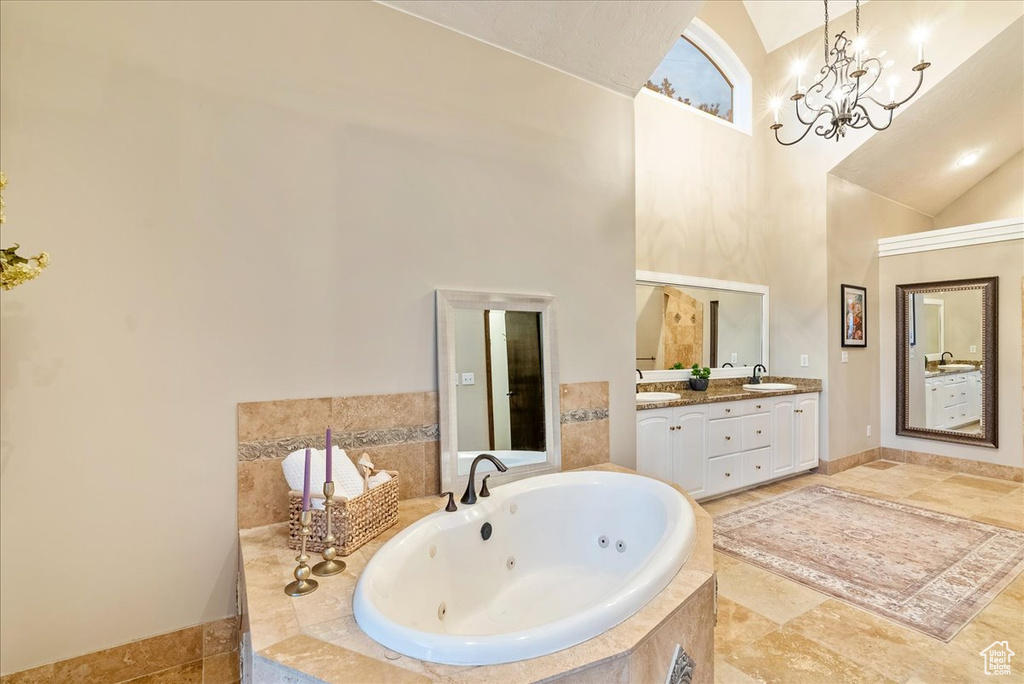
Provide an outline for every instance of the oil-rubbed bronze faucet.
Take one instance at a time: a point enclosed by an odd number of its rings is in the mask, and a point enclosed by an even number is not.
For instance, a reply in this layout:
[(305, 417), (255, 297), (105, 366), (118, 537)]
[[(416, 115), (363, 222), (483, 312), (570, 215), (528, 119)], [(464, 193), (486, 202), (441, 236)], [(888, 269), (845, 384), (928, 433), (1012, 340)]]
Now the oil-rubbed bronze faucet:
[(481, 454), (474, 459), (472, 463), (466, 490), (460, 500), (464, 504), (470, 505), (476, 503), (477, 497), (475, 482), (475, 471), (478, 464), (481, 460), (487, 460), (494, 464), (498, 471), (503, 472), (507, 471), (507, 466), (495, 457), (489, 454)]
[(765, 366), (761, 364), (758, 364), (754, 367), (752, 376), (750, 379), (751, 384), (761, 384), (761, 378), (758, 374), (758, 369), (762, 369), (762, 372), (768, 372)]

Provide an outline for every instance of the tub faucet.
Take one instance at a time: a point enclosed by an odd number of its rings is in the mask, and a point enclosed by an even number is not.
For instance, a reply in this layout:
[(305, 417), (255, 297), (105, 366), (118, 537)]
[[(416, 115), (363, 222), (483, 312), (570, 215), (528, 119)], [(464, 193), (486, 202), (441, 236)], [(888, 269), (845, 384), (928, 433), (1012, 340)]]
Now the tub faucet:
[(750, 379), (751, 384), (761, 384), (761, 378), (758, 373), (758, 369), (761, 369), (762, 372), (768, 372), (765, 366), (761, 364), (757, 364), (754, 368), (752, 377)]
[(477, 495), (475, 485), (475, 471), (480, 460), (487, 460), (494, 464), (498, 471), (505, 472), (508, 468), (497, 458), (489, 454), (481, 454), (473, 460), (471, 467), (466, 490), (460, 500), (462, 504), (470, 505), (476, 503), (477, 499)]
[(948, 354), (950, 357), (950, 361), (954, 360), (953, 359), (953, 354), (950, 352), (946, 351), (941, 354), (940, 359), (940, 364), (944, 364), (945, 362), (945, 356)]

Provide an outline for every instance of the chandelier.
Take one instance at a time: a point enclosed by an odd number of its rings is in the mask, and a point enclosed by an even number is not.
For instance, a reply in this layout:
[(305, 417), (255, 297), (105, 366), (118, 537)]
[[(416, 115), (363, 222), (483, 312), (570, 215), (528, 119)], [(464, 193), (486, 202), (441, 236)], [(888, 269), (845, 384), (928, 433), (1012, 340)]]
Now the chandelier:
[(870, 94), (880, 80), (883, 67), (880, 59), (868, 56), (860, 36), (859, 0), (856, 1), (856, 38), (851, 42), (842, 31), (835, 38), (834, 46), (829, 50), (828, 0), (824, 0), (825, 15), (824, 34), (824, 66), (820, 69), (821, 78), (807, 89), (803, 87), (801, 73), (797, 73), (796, 89), (790, 100), (794, 102), (796, 118), (805, 128), (799, 137), (786, 143), (778, 136), (783, 124), (779, 122), (780, 105), (777, 99), (772, 102), (774, 121), (771, 127), (778, 142), (786, 146), (796, 144), (805, 138), (811, 130), (825, 139), (840, 140), (848, 129), (859, 129), (869, 126), (878, 131), (886, 130), (892, 122), (894, 111), (914, 97), (921, 88), (924, 72), (931, 64), (924, 60), (924, 36), (918, 36), (918, 63), (911, 69), (918, 74), (917, 85), (909, 96), (901, 100), (896, 99), (896, 79), (889, 78), (888, 102), (883, 103)]

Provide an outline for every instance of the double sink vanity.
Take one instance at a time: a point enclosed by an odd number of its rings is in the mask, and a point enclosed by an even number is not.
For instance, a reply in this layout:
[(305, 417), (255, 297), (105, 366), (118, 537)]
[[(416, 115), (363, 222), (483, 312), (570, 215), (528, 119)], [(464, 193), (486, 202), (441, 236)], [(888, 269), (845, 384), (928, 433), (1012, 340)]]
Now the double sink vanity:
[[(638, 386), (637, 423), (637, 472), (677, 484), (698, 500), (720, 495), (813, 468), (818, 465), (818, 409), (821, 384), (819, 380), (791, 379), (776, 383), (766, 383), (756, 389), (745, 389), (746, 378), (711, 380), (707, 391), (692, 391), (682, 383), (651, 383)], [(661, 401), (648, 401), (645, 390), (656, 388), (661, 394)]]

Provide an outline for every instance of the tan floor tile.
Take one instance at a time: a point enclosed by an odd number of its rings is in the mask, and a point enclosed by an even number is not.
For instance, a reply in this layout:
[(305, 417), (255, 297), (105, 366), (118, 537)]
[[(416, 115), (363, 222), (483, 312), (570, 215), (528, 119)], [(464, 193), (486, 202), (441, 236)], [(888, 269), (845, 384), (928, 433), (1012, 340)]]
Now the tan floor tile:
[(744, 673), (766, 684), (894, 684), (895, 680), (880, 675), (864, 667), (862, 663), (847, 658), (798, 633), (781, 630), (772, 633), (735, 653), (725, 657), (727, 662)]
[(835, 599), (830, 599), (786, 624), (784, 629), (799, 633), (846, 657), (872, 668), (880, 675), (887, 676), (898, 681), (903, 681), (911, 676), (921, 660), (938, 656), (942, 645), (939, 641)]
[(971, 516), (973, 519), (995, 525), (1024, 531), (1024, 494), (1018, 491), (1007, 494), (980, 508), (976, 514)]
[(759, 680), (754, 679), (726, 662), (725, 658), (716, 654), (715, 659), (715, 673), (714, 680), (715, 684), (760, 684)]
[(945, 483), (965, 486), (985, 491), (1004, 494), (1015, 493), (1020, 494), (1022, 490), (1022, 485), (1017, 483), (996, 479), (962, 474), (960, 474), (946, 480)]
[(727, 598), (781, 625), (800, 615), (828, 599), (825, 595), (779, 576), (743, 562), (739, 562), (732, 566), (721, 569), (718, 573), (719, 596)]
[(718, 599), (718, 608), (717, 623), (715, 627), (715, 652), (722, 655), (729, 654), (777, 629), (779, 624), (721, 595)]
[(908, 503), (952, 513), (952, 514), (969, 516), (981, 513), (985, 508), (995, 503), (1006, 494), (982, 490), (970, 486), (943, 481), (931, 485), (905, 497)]
[(747, 491), (713, 500), (708, 502), (701, 503), (702, 508), (714, 517), (720, 516), (763, 501), (765, 497), (758, 493), (756, 489)]

